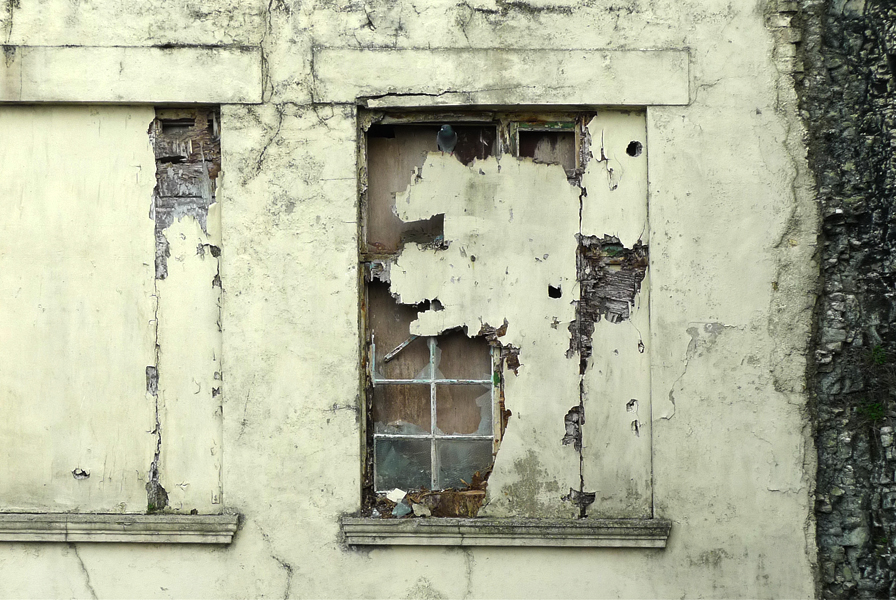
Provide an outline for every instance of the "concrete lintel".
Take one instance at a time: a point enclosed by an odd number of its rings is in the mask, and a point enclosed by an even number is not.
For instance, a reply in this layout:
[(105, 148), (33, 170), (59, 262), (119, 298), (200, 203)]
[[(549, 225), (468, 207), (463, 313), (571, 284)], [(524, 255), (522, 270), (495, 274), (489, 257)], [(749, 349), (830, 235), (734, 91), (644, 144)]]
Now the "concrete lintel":
[(341, 521), (346, 542), (350, 545), (425, 545), (454, 546), (528, 546), (665, 548), (671, 527), (671, 521), (659, 519), (591, 519), (573, 520), (551, 519), (465, 519), (443, 518), (411, 519), (379, 519), (346, 517)]
[(176, 47), (88, 47), (4, 46), (0, 64), (0, 102), (133, 103), (191, 103), (223, 104), (260, 103), (262, 98), (262, 73), (260, 49), (255, 47), (180, 46)]
[(314, 98), (316, 102), (362, 103), (371, 108), (427, 106), (550, 104), (635, 106), (688, 104), (689, 98), (688, 50), (544, 50), (522, 49), (352, 49), (319, 47), (313, 49)]
[(93, 542), (230, 544), (237, 528), (238, 515), (183, 515), (165, 514), (143, 515), (115, 514), (20, 513), (2, 513), (0, 517), (0, 542)]

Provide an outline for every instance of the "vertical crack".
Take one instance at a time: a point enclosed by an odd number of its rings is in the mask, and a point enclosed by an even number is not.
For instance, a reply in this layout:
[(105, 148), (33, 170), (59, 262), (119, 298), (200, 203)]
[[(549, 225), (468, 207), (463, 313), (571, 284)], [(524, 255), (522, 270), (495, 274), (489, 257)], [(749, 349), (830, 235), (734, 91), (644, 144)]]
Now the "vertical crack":
[[(148, 478), (145, 488), (147, 492), (147, 512), (154, 512), (164, 509), (167, 505), (167, 493), (159, 481), (159, 469), (162, 441), (158, 387), (160, 356), (159, 317), (160, 300), (158, 283), (167, 273), (167, 265), (164, 259), (168, 254), (167, 240), (161, 230), (158, 218), (159, 212), (158, 207), (159, 187), (158, 180), (153, 195), (150, 216), (155, 221), (156, 252), (155, 269), (153, 284), (154, 313), (153, 318), (153, 360), (154, 364), (146, 368), (146, 377), (147, 393), (154, 398), (154, 428), (150, 433), (156, 437), (156, 447), (149, 471)], [(154, 142), (152, 135), (155, 129), (151, 124), (150, 129), (151, 141)], [(160, 251), (164, 255), (160, 261)]]
[[(579, 485), (578, 496), (573, 500), (579, 504), (579, 518), (585, 518), (587, 514), (587, 508), (585, 487), (584, 476), (584, 458), (582, 441), (585, 418), (585, 384), (584, 377), (587, 367), (587, 357), (581, 346), (581, 340), (585, 339), (582, 320), (578, 308), (584, 300), (584, 291), (583, 287), (579, 281), (579, 298), (577, 302), (576, 319), (576, 350), (580, 359), (579, 368), (578, 441), (576, 449), (579, 456)], [(583, 231), (582, 227), (583, 219), (584, 202), (587, 195), (587, 190), (582, 184), (582, 177), (589, 161), (592, 157), (590, 148), (591, 144), (591, 136), (584, 118), (580, 122), (582, 144), (581, 149), (581, 162), (577, 179), (577, 184), (580, 190), (579, 199), (579, 216), (577, 241), (582, 239)], [(577, 268), (577, 273), (581, 273), (581, 264), (582, 260), (580, 244), (577, 244), (576, 256)], [(594, 494), (591, 494), (591, 502), (594, 502)], [(569, 496), (573, 496), (571, 489)]]
[[(167, 279), (170, 250), (165, 231), (175, 221), (187, 216), (193, 217), (206, 235), (209, 209), (215, 203), (216, 181), (221, 168), (220, 143), (220, 116), (217, 108), (206, 107), (195, 109), (157, 109), (155, 118), (149, 126), (148, 133), (155, 157), (156, 179), (149, 216), (154, 222), (155, 243), (154, 306), (154, 349), (153, 364), (146, 368), (147, 392), (154, 400), (154, 429), (150, 432), (155, 438), (155, 448), (146, 483), (148, 513), (160, 511), (168, 507), (168, 494), (160, 482), (162, 435), (161, 415), (164, 404), (159, 397), (160, 339), (159, 315), (160, 307), (160, 281)], [(196, 252), (203, 256), (208, 250), (217, 262), (216, 272), (210, 284), (220, 289), (220, 247), (210, 244), (201, 244)], [(218, 298), (218, 328), (221, 329), (221, 302)], [(213, 397), (221, 393), (219, 387), (213, 389)]]
[(14, 14), (16, 9), (20, 8), (20, 0), (6, 0), (5, 5), (6, 18), (5, 29), (5, 44), (8, 45), (10, 44), (14, 23)]
[(288, 600), (291, 595), (291, 589), (294, 572), (294, 568), (290, 563), (279, 556), (274, 551), (274, 545), (268, 534), (259, 526), (258, 528), (264, 541), (271, 549), (270, 557), (286, 572), (286, 580), (283, 600)]
[(160, 356), (159, 335), (159, 302), (158, 279), (154, 279), (154, 286), (155, 290), (153, 296), (155, 300), (154, 315), (154, 365), (146, 367), (146, 377), (147, 393), (154, 397), (154, 430), (150, 433), (156, 437), (156, 447), (149, 471), (148, 480), (146, 484), (147, 498), (147, 512), (154, 512), (162, 510), (167, 506), (168, 500), (167, 492), (159, 482), (160, 474), (159, 467), (162, 444), (162, 440), (158, 384), (159, 373), (158, 368)]
[(73, 552), (85, 577), (85, 584), (93, 599), (96, 600), (98, 597), (92, 585), (90, 575), (78, 551), (77, 545), (74, 543), (68, 543)]

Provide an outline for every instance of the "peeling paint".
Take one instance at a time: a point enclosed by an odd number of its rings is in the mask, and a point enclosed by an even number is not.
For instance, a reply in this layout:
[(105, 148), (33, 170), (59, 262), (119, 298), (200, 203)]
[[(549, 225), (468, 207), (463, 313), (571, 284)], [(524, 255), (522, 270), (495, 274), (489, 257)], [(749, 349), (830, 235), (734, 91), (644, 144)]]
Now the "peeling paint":
[[(221, 325), (220, 226), (219, 206), (215, 200), (217, 181), (221, 170), (220, 119), (217, 109), (159, 109), (149, 129), (149, 136), (156, 158), (156, 181), (150, 213), (155, 225), (156, 252), (155, 269), (155, 305), (156, 364), (147, 368), (147, 390), (155, 406), (155, 449), (146, 486), (149, 512), (166, 509), (181, 512), (218, 511), (221, 503), (220, 464)], [(186, 348), (179, 341), (186, 335), (192, 342)], [(187, 439), (206, 451), (197, 454), (191, 444)], [(193, 456), (186, 463), (176, 458), (188, 454)], [(167, 491), (162, 480), (170, 482)]]
[[(489, 482), (483, 515), (584, 516), (595, 494), (585, 488), (623, 476), (635, 461), (639, 489), (646, 492), (629, 511), (642, 514), (644, 497), (649, 500), (650, 443), (642, 444), (634, 456), (622, 459), (616, 468), (595, 478), (595, 461), (602, 466), (620, 451), (600, 444), (600, 458), (595, 458), (594, 440), (622, 435), (641, 440), (642, 422), (608, 423), (594, 390), (620, 352), (601, 337), (593, 340), (596, 323), (603, 321), (621, 329), (623, 338), (634, 330), (636, 338), (614, 372), (629, 364), (646, 375), (647, 312), (636, 308), (647, 299), (642, 292), (648, 263), (646, 232), (646, 174), (642, 115), (605, 113), (588, 121), (563, 123), (562, 129), (580, 130), (578, 166), (556, 157), (564, 137), (534, 129), (525, 146), (535, 159), (491, 156), (466, 162), (435, 153), (424, 154), (395, 196), (395, 212), (403, 224), (421, 223), (438, 215), (442, 217), (438, 245), (407, 238), (393, 259), (373, 262), (367, 280), (388, 281), (392, 295), (403, 305), (421, 307), (409, 327), (410, 338), (395, 343), (398, 352), (417, 336), (434, 336), (458, 327), (486, 336), (500, 352), (500, 366), (513, 373), (500, 379), (501, 412), (512, 411), (520, 420), (502, 416), (504, 434)], [(559, 493), (534, 505), (511, 491), (521, 489), (514, 468), (521, 450), (534, 453), (555, 475), (549, 485)], [(637, 227), (638, 235), (628, 248), (617, 235), (582, 233), (603, 214), (602, 228), (628, 238)], [(572, 445), (576, 455), (562, 455), (546, 434), (560, 425), (563, 445)], [(596, 411), (588, 443), (584, 443), (585, 415), (590, 405)], [(600, 172), (611, 184), (587, 193), (584, 182), (595, 182)], [(648, 399), (650, 389), (641, 382), (625, 393)], [(499, 139), (517, 142), (512, 132), (524, 130), (500, 127)], [(570, 289), (578, 293), (573, 302), (560, 302)], [(572, 398), (579, 403), (570, 411), (559, 409)], [(623, 212), (597, 206), (624, 203)], [(628, 378), (614, 375), (615, 385), (625, 387)], [(541, 388), (556, 401), (537, 400)], [(617, 141), (628, 137), (620, 149)], [(522, 307), (517, 298), (528, 298)]]

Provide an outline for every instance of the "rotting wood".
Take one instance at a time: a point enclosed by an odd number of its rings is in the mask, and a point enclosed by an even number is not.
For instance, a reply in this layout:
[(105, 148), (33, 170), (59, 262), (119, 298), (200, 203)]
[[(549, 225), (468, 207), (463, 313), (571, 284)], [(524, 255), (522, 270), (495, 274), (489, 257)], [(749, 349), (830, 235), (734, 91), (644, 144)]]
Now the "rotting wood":
[(631, 309), (646, 273), (648, 262), (648, 247), (639, 242), (630, 249), (623, 247), (618, 238), (606, 235), (602, 237), (577, 235), (579, 243), (577, 251), (577, 278), (580, 283), (581, 295), (576, 307), (576, 319), (569, 327), (571, 335), (570, 348), (566, 356), (571, 357), (578, 353), (583, 364), (592, 353), (592, 335), (594, 331), (594, 324), (603, 318), (614, 324), (629, 319)]
[(219, 128), (220, 118), (218, 108), (199, 108), (195, 109), (158, 109), (148, 131), (156, 160), (156, 186), (153, 193), (151, 216), (155, 222), (156, 250), (156, 279), (165, 279), (167, 275), (168, 244), (164, 232), (175, 220), (187, 215), (193, 216), (199, 223), (203, 230), (207, 232), (207, 218), (209, 206), (215, 202), (216, 181), (221, 169), (220, 133)]

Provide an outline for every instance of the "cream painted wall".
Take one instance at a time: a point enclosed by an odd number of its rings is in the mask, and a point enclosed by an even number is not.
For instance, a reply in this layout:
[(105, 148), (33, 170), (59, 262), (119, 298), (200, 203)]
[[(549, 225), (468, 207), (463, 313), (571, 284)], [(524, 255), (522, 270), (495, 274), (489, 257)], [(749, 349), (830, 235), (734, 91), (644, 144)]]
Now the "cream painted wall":
[[(9, 45), (247, 44), (264, 49), (263, 103), (222, 105), (223, 170), (218, 186), (221, 226), (223, 416), (220, 442), (224, 505), (244, 518), (230, 547), (93, 544), (2, 544), (0, 595), (8, 597), (697, 597), (794, 598), (814, 595), (813, 450), (806, 413), (804, 363), (816, 271), (812, 258), (817, 225), (788, 75), (781, 67), (782, 44), (765, 25), (773, 5), (712, 0), (633, 0), (623, 5), (606, 2), (351, 2), (162, 4), (136, 9), (112, 2), (7, 3), (0, 27)], [(688, 93), (657, 92), (646, 112), (650, 262), (650, 378), (654, 514), (674, 522), (667, 549), (405, 548), (348, 549), (340, 541), (339, 518), (359, 508), (361, 446), (358, 374), (357, 171), (356, 83), (332, 77), (321, 47), (410, 49), (414, 69), (390, 71), (374, 93), (413, 91), (418, 97), (380, 97), (378, 104), (438, 104), (442, 91), (454, 103), (532, 103), (533, 89), (517, 89), (526, 63), (515, 63), (510, 89), (494, 91), (505, 62), (466, 63), (453, 49), (512, 48), (663, 50), (683, 55), (686, 63), (660, 63), (684, 73)], [(0, 502), (6, 509), (113, 510), (121, 497), (102, 487), (85, 500), (72, 492), (71, 467), (23, 475), (16, 452), (82, 457), (62, 447), (65, 437), (42, 431), (43, 442), (14, 447), (26, 432), (68, 427), (91, 448), (146, 471), (152, 456), (143, 374), (151, 337), (141, 316), (152, 312), (152, 154), (146, 134), (152, 107), (5, 107), (0, 108), (2, 235), (0, 239), (0, 388), (3, 423)], [(88, 318), (67, 319), (79, 336), (66, 347), (38, 307), (46, 293), (60, 313), (79, 295), (116, 291), (116, 278), (137, 294), (116, 313), (103, 301), (104, 328)], [(97, 404), (83, 400), (110, 374), (117, 394), (135, 398), (124, 414), (91, 418)], [(572, 89), (547, 81), (531, 82), (544, 102), (588, 102), (579, 85), (601, 86), (582, 77)], [(8, 473), (59, 488), (16, 499), (18, 486)], [(438, 79), (450, 68), (450, 81), (477, 89), (432, 89), (419, 83), (421, 71)], [(65, 196), (106, 201), (109, 211), (69, 211)], [(118, 315), (116, 353), (96, 345), (109, 336), (108, 314)], [(60, 408), (40, 418), (41, 385)], [(128, 506), (141, 504), (145, 472), (129, 491)], [(76, 258), (121, 264), (98, 274)], [(122, 427), (135, 432), (125, 447), (109, 445)], [(59, 371), (60, 360), (81, 363), (90, 371)], [(41, 288), (67, 277), (74, 289)], [(192, 467), (186, 442), (179, 465)], [(609, 56), (601, 73), (619, 73)], [(72, 234), (79, 229), (99, 234), (86, 240)], [(647, 68), (643, 80), (665, 81)]]

